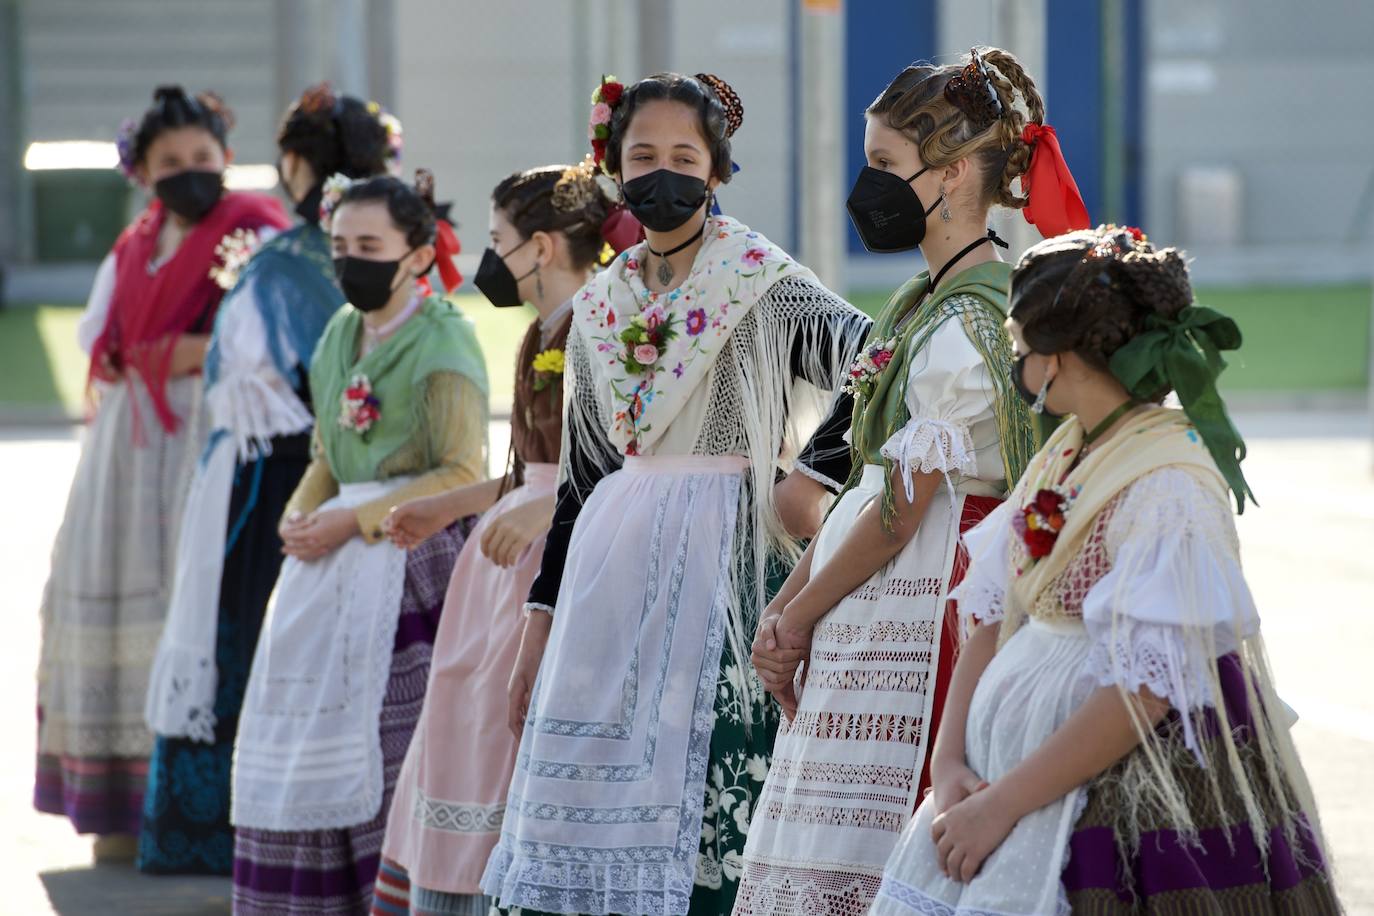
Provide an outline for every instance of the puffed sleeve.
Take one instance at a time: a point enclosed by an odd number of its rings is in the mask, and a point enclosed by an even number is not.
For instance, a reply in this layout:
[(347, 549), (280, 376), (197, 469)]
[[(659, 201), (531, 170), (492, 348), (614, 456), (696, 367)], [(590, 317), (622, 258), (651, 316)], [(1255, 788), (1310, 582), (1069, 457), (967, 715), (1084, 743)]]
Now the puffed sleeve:
[(1005, 611), (1005, 599), (1009, 581), (1011, 523), (1015, 500), (1009, 499), (1001, 503), (978, 524), (963, 534), (963, 542), (969, 556), (969, 563), (964, 577), (948, 596), (957, 603), (959, 613), (967, 631), (975, 625), (985, 625), (1002, 621)]
[[(1238, 649), (1242, 641), (1259, 632), (1259, 616), (1242, 571), (1234, 519), (1224, 491), (1208, 487), (1185, 469), (1164, 467), (1139, 479), (1121, 496), (1106, 529), (1106, 544), (1113, 568), (1084, 596), (1083, 619), (1093, 643), (1087, 669), (1101, 686), (1116, 684), (1133, 693), (1145, 687), (1183, 713), (1214, 704), (1213, 675), (1215, 660)], [(1184, 714), (1185, 742), (1196, 752), (1198, 748), (1190, 717)]]
[(985, 363), (968, 338), (958, 316), (953, 316), (942, 324), (910, 362), (905, 397), (910, 419), (882, 445), (881, 454), (898, 465), (903, 474), (908, 501), (914, 498), (914, 472), (977, 475), (978, 466), (971, 428), (973, 422), (989, 414), (995, 399), (995, 391)]

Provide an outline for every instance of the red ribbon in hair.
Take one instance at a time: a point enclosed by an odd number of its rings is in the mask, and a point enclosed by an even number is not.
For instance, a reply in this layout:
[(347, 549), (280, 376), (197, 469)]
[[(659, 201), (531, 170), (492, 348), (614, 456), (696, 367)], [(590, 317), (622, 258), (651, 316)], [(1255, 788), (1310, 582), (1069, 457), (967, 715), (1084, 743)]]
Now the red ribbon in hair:
[(453, 226), (447, 219), (436, 219), (436, 263), (443, 286), (447, 292), (451, 292), (461, 285), (462, 277), (453, 260), (462, 250)]
[(1054, 129), (1049, 125), (1030, 123), (1023, 129), (1022, 140), (1032, 147), (1029, 169), (1021, 178), (1022, 187), (1029, 201), (1022, 211), (1027, 222), (1035, 226), (1044, 237), (1048, 238), (1073, 230), (1090, 228), (1091, 224), (1082, 196), (1065, 160)]

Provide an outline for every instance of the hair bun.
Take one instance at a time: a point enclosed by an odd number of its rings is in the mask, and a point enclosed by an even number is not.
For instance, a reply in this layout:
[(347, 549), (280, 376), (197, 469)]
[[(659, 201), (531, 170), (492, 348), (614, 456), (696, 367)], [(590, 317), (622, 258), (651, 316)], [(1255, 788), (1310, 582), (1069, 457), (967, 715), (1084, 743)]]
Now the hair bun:
[(1172, 317), (1193, 303), (1193, 294), (1186, 260), (1176, 247), (1155, 251), (1152, 246), (1142, 246), (1122, 256), (1119, 262), (1121, 275), (1130, 288), (1134, 298), (1141, 308), (1166, 317)]

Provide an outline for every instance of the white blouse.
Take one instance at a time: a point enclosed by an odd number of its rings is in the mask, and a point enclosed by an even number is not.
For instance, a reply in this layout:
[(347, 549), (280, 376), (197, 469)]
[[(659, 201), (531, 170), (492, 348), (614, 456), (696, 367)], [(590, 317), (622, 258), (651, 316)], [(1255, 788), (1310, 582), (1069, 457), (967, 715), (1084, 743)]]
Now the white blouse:
[[(215, 330), (215, 344), (219, 352), (220, 363), (217, 378), (204, 394), (211, 413), (212, 428), (227, 430), (234, 440), (240, 459), (246, 461), (270, 450), (270, 441), (273, 437), (310, 431), (313, 426), (313, 416), (286, 378), (278, 370), (269, 346), (267, 329), (254, 296), (252, 282), (237, 286), (222, 302)], [(283, 330), (278, 328), (278, 345), (287, 360), (300, 361)]]
[[(1132, 693), (1147, 688), (1182, 712), (1214, 705), (1211, 672), (1215, 659), (1238, 649), (1242, 641), (1259, 633), (1259, 616), (1240, 564), (1238, 539), (1229, 503), (1186, 471), (1166, 465), (1139, 478), (1119, 495), (1105, 529), (1105, 547), (1111, 569), (1088, 590), (1082, 602), (1082, 621), (1093, 644), (1084, 673), (1102, 687), (1115, 684)], [(984, 624), (1002, 620), (1008, 584), (1013, 513), (1020, 509), (1009, 500), (964, 535), (971, 561), (966, 579), (950, 596), (958, 600), (961, 616)], [(1191, 733), (1187, 743), (1196, 750)]]
[(904, 478), (908, 501), (914, 498), (913, 472), (955, 474), (990, 482), (1001, 482), (1005, 476), (995, 412), (996, 393), (988, 368), (966, 334), (962, 320), (956, 315), (943, 323), (910, 362), (904, 399), (911, 419), (881, 446), (881, 455), (897, 463)]

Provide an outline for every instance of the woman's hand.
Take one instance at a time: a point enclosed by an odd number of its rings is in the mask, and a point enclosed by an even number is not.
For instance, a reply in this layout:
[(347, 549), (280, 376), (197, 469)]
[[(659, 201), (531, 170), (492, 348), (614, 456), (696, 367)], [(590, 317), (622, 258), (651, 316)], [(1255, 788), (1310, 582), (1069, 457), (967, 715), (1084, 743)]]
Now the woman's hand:
[(783, 610), (775, 599), (766, 610), (757, 630), (751, 649), (751, 661), (766, 689), (775, 696), (790, 720), (795, 714), (798, 702), (796, 679), (798, 669), (810, 655), (810, 631), (799, 632), (785, 628), (782, 624)]
[(397, 547), (408, 550), (413, 549), (429, 538), (454, 522), (456, 518), (446, 504), (446, 494), (441, 493), (410, 500), (391, 508), (382, 525), (382, 531)]
[(335, 508), (311, 513), (294, 521), (289, 519), (282, 525), (280, 532), (284, 543), (283, 553), (305, 562), (314, 562), (326, 556), (360, 533), (360, 529), (355, 512), (346, 508)]
[(508, 568), (516, 564), (529, 546), (539, 537), (547, 533), (552, 523), (555, 499), (552, 495), (533, 500), (502, 513), (484, 531), (480, 544), (481, 552), (497, 566)]
[(532, 697), (532, 691), (552, 625), (552, 615), (542, 611), (531, 611), (527, 615), (517, 656), (508, 685), (508, 723), (514, 735), (519, 738), (522, 732)]
[(935, 842), (942, 870), (950, 879), (966, 883), (975, 877), (985, 859), (1000, 846), (1015, 826), (1017, 818), (1011, 812), (1011, 806), (999, 799), (994, 786), (973, 793), (947, 811), (937, 815), (932, 824), (932, 837)]
[(938, 756), (932, 758), (931, 767), (932, 786), (926, 792), (933, 795), (933, 802), (936, 814), (942, 814), (976, 792), (988, 787), (988, 783), (980, 778), (962, 759), (946, 761)]

